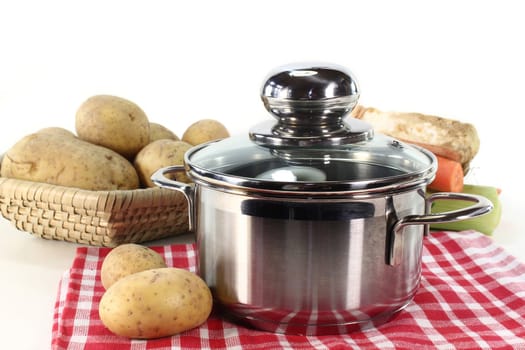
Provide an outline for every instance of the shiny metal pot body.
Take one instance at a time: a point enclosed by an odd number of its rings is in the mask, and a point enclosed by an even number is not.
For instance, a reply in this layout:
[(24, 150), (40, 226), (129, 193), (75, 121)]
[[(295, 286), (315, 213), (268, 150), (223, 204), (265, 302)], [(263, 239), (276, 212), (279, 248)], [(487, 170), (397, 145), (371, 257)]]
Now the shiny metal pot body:
[(258, 328), (287, 333), (320, 334), (338, 332), (373, 322), (377, 318), (382, 321), (401, 309), (412, 299), (418, 287), (421, 274), (421, 258), (423, 226), (408, 226), (404, 229), (401, 249), (402, 261), (394, 266), (386, 263), (391, 238), (388, 233), (396, 216), (423, 214), (425, 210), (425, 200), (420, 191), (415, 190), (386, 197), (382, 196), (356, 200), (349, 199), (303, 200), (280, 198), (258, 198), (221, 192), (207, 187), (196, 186), (195, 205), (198, 213), (195, 227), (199, 256), (199, 272), (211, 288), (216, 300), (235, 316), (249, 322)]
[[(426, 198), (424, 183), (400, 190), (393, 188), (388, 192), (366, 192), (326, 194), (322, 196), (293, 195), (281, 196), (276, 192), (252, 192), (234, 187), (221, 187), (194, 176), (195, 184), (189, 185), (168, 179), (163, 174), (185, 170), (180, 165), (158, 170), (152, 178), (158, 186), (182, 191), (189, 201), (190, 227), (196, 234), (198, 257), (198, 272), (211, 289), (216, 302), (230, 315), (259, 329), (288, 334), (339, 334), (383, 323), (405, 307), (413, 298), (418, 288), (421, 275), (422, 241), (430, 223), (456, 221), (485, 214), (493, 207), (485, 197), (454, 193), (438, 193)], [(431, 202), (440, 199), (460, 199), (475, 203), (467, 208), (441, 214), (429, 214)]]

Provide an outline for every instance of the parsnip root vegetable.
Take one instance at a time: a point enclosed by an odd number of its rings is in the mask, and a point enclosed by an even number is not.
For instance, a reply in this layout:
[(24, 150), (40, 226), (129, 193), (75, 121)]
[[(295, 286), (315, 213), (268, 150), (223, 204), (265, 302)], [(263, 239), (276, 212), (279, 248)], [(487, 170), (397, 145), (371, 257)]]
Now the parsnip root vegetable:
[(462, 165), (465, 175), (467, 172), (471, 161), (479, 151), (480, 143), (479, 137), (476, 129), (472, 124), (460, 122), (461, 121), (426, 114), (388, 111), (383, 111), (369, 107), (358, 106), (350, 113), (354, 117), (360, 119), (371, 124), (376, 132), (388, 135), (403, 141), (421, 146), (442, 157), (457, 161)]

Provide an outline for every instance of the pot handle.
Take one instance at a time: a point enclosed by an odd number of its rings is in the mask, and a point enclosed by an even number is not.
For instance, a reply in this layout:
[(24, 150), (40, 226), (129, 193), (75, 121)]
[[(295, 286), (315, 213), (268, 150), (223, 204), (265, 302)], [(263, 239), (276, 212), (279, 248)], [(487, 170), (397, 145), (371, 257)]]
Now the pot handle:
[[(489, 213), (493, 208), (493, 204), (486, 198), (482, 196), (471, 194), (443, 192), (439, 192), (431, 195), (426, 199), (425, 210), (426, 215), (408, 215), (398, 220), (393, 226), (390, 233), (390, 239), (389, 250), (387, 256), (387, 264), (393, 266), (400, 265), (403, 253), (402, 234), (404, 227), (410, 225), (426, 225), (423, 233), (427, 236), (429, 228), (428, 225), (432, 224), (459, 221), (477, 217)], [(475, 203), (465, 208), (441, 213), (430, 214), (431, 204), (437, 200), (463, 200)]]
[(188, 211), (189, 227), (189, 231), (193, 231), (195, 227), (195, 220), (194, 197), (195, 189), (194, 185), (192, 185), (185, 183), (169, 179), (164, 174), (179, 172), (185, 172), (185, 169), (183, 165), (176, 165), (162, 168), (154, 172), (151, 177), (152, 182), (159, 187), (178, 191), (183, 193), (186, 198), (188, 202)]

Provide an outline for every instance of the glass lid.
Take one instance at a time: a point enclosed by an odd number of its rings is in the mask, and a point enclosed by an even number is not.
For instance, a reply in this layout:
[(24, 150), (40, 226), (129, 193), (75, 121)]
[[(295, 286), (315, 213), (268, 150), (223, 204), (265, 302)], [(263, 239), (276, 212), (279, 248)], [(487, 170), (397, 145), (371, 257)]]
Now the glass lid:
[(365, 190), (381, 190), (421, 185), (430, 182), (435, 175), (436, 161), (432, 153), (418, 147), (404, 143), (384, 135), (375, 134), (368, 124), (347, 116), (357, 103), (359, 94), (355, 79), (349, 71), (339, 66), (320, 64), (301, 64), (282, 67), (269, 75), (262, 87), (261, 97), (266, 108), (277, 120), (264, 122), (252, 128), (248, 134), (232, 137), (195, 147), (186, 153), (186, 165), (190, 175), (196, 182), (211, 183), (215, 186), (250, 188), (256, 190), (285, 191), (319, 191), (323, 192)]

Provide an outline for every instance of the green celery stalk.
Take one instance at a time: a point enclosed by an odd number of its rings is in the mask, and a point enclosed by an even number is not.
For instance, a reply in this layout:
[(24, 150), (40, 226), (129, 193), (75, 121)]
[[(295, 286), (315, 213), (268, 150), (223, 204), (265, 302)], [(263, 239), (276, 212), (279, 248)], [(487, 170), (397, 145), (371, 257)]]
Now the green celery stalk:
[[(465, 184), (462, 192), (464, 193), (482, 195), (491, 201), (494, 207), (490, 213), (471, 219), (461, 221), (446, 223), (434, 224), (430, 225), (430, 229), (435, 230), (449, 230), (453, 231), (474, 230), (490, 236), (499, 224), (501, 219), (502, 207), (496, 187)], [(431, 213), (440, 213), (448, 211), (460, 209), (472, 205), (472, 202), (457, 200), (437, 200), (432, 203)]]

